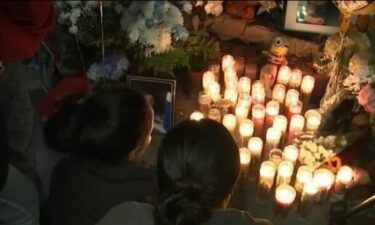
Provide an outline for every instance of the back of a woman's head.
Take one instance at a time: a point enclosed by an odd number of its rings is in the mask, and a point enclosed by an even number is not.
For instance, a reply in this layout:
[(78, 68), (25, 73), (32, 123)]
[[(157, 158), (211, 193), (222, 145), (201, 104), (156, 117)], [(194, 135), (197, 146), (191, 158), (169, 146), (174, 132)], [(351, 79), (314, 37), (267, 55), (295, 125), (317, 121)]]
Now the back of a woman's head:
[(155, 220), (156, 224), (191, 225), (200, 224), (210, 219), (212, 208), (219, 207), (227, 198), (233, 189), (239, 173), (239, 157), (238, 148), (231, 135), (223, 125), (211, 120), (203, 120), (199, 121), (186, 121), (181, 123), (168, 133), (160, 145), (157, 162), (158, 196), (159, 201), (155, 209)]
[(45, 129), (45, 137), (47, 144), (51, 147), (64, 152), (72, 152), (85, 157), (97, 158), (102, 160), (113, 161), (125, 158), (133, 151), (146, 135), (151, 125), (150, 107), (142, 94), (136, 91), (129, 89), (119, 89), (115, 90), (107, 90), (99, 91), (86, 98), (86, 100), (74, 100), (63, 103), (58, 113), (51, 117), (47, 123)]

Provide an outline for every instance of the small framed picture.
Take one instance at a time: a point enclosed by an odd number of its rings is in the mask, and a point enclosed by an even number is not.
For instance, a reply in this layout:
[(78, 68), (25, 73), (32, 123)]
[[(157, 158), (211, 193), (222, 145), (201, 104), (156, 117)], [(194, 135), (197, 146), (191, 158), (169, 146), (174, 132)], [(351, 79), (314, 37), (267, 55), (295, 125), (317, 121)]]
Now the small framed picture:
[(336, 33), (339, 29), (340, 20), (341, 14), (339, 10), (332, 1), (288, 1), (287, 3), (285, 19), (285, 29), (288, 30), (326, 34), (331, 34)]
[(154, 78), (139, 76), (127, 76), (127, 83), (128, 87), (138, 90), (146, 94), (146, 96), (150, 101), (153, 107), (155, 114), (155, 118), (154, 129), (162, 133), (166, 133), (173, 126), (174, 120), (174, 112), (176, 89), (176, 81), (169, 79)]

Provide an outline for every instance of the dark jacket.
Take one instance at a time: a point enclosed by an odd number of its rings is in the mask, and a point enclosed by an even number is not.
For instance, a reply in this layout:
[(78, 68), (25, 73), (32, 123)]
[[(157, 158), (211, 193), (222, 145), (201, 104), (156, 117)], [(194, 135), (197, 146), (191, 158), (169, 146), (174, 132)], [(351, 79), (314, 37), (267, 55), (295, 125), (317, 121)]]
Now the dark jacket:
[(153, 188), (153, 179), (154, 173), (151, 169), (138, 165), (124, 161), (111, 164), (97, 160), (89, 160), (76, 157), (72, 157), (67, 159), (63, 159), (55, 168), (52, 175), (50, 190), (49, 207), (49, 217), (51, 221), (51, 225), (90, 225), (94, 224), (107, 213), (108, 210), (121, 203), (129, 201), (144, 201), (146, 196)]

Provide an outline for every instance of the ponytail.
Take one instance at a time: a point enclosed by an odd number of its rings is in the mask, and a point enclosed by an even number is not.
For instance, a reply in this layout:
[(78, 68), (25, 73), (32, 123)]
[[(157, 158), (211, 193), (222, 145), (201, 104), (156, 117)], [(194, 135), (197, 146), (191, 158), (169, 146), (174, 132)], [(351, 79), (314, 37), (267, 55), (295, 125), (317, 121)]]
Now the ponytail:
[(160, 201), (155, 207), (154, 216), (155, 225), (198, 225), (208, 221), (212, 217), (213, 193), (211, 188), (205, 187), (198, 182), (190, 179), (185, 178), (176, 180), (174, 190), (170, 192), (170, 194), (164, 197), (162, 195)]

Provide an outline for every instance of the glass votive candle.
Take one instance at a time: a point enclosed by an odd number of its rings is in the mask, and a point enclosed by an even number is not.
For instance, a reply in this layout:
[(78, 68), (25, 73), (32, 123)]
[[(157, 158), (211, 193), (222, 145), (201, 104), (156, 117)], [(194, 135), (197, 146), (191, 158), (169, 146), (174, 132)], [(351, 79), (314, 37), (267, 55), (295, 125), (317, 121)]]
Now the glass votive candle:
[(309, 105), (310, 98), (313, 90), (314, 89), (315, 79), (314, 77), (309, 75), (305, 75), (302, 80), (301, 87), (302, 97), (304, 105), (307, 106)]
[(290, 183), (293, 174), (294, 168), (294, 164), (289, 161), (283, 161), (279, 163), (277, 175), (277, 186), (288, 184)]
[(208, 93), (210, 94), (211, 98), (214, 102), (217, 102), (220, 98), (221, 97), (220, 94), (220, 84), (215, 81), (216, 82), (212, 82), (209, 87)]
[(237, 123), (237, 119), (235, 115), (231, 114), (227, 114), (225, 115), (224, 115), (222, 123), (223, 123), (223, 124), (232, 134), (233, 136)]
[(252, 121), (248, 119), (244, 119), (246, 120), (242, 120), (239, 126), (239, 131), (241, 139), (241, 141), (240, 146), (244, 146), (247, 142), (249, 138), (253, 135), (254, 129), (254, 125), (253, 121)]
[(236, 89), (229, 89), (227, 88), (224, 92), (224, 98), (230, 101), (231, 101), (232, 105), (234, 106), (236, 104), (238, 96), (238, 93)]
[(250, 151), (254, 160), (260, 160), (262, 154), (263, 146), (263, 140), (261, 138), (257, 137), (251, 137), (249, 140), (248, 144), (248, 148)]
[(270, 193), (273, 185), (276, 172), (276, 167), (273, 162), (269, 161), (265, 161), (261, 164), (260, 168), (259, 177), (259, 183), (257, 197), (258, 200), (265, 200), (269, 198), (270, 197)]
[(251, 152), (245, 147), (243, 147), (239, 149), (240, 157), (240, 159), (241, 169), (244, 170), (248, 169), (251, 161)]
[(212, 102), (211, 97), (208, 93), (204, 92), (200, 92), (199, 95), (199, 100), (198, 98), (200, 109), (200, 110), (203, 114), (208, 115), (209, 110), (210, 108), (211, 102), (211, 100)]
[(264, 156), (266, 157), (268, 156), (271, 149), (276, 148), (278, 147), (281, 139), (282, 134), (280, 130), (276, 129), (273, 127), (269, 128), (268, 127), (266, 134), (266, 140), (264, 152)]
[(313, 176), (313, 168), (309, 166), (303, 165), (298, 168), (296, 176), (295, 187), (296, 191), (301, 194), (303, 192), (304, 186), (307, 182), (312, 182)]
[(266, 129), (267, 129), (272, 126), (274, 118), (279, 114), (280, 109), (280, 105), (278, 101), (272, 100), (273, 101), (269, 101), (266, 106)]
[(281, 185), (275, 189), (275, 200), (276, 214), (278, 214), (284, 217), (287, 215), (291, 206), (295, 200), (296, 196), (296, 192), (294, 188), (292, 186), (286, 185)]
[(281, 66), (278, 73), (277, 79), (277, 83), (279, 83), (286, 86), (288, 85), (290, 76), (291, 69), (287, 66)]
[(239, 96), (238, 100), (237, 105), (241, 105), (247, 107), (249, 110), (251, 106), (251, 96), (247, 94), (243, 94)]
[(280, 104), (281, 107), (284, 103), (286, 92), (286, 87), (284, 85), (280, 84), (276, 84), (274, 87), (273, 92), (272, 99), (278, 101)]
[(246, 77), (241, 77), (238, 82), (238, 91), (240, 95), (244, 95), (242, 94), (249, 95), (250, 93), (251, 86), (251, 82), (250, 78)]
[(190, 120), (200, 121), (200, 120), (204, 119), (204, 114), (199, 111), (194, 111), (190, 116)]
[(252, 109), (252, 121), (254, 122), (255, 130), (255, 136), (260, 137), (264, 136), (263, 135), (264, 124), (265, 118), (266, 109), (265, 109), (264, 105), (260, 104), (255, 104)]
[(203, 73), (202, 80), (202, 85), (205, 92), (208, 92), (210, 85), (214, 82), (216, 82), (216, 78), (214, 73), (211, 71), (207, 71)]
[(235, 61), (233, 56), (229, 55), (225, 55), (224, 57), (223, 55), (222, 62), (222, 70), (224, 71), (228, 68), (234, 68), (235, 64)]
[(297, 114), (301, 114), (303, 106), (303, 105), (302, 101), (298, 101), (297, 104), (291, 105), (289, 107), (287, 114), (287, 118), (290, 120), (293, 115)]
[(276, 148), (272, 149), (271, 149), (269, 153), (269, 160), (273, 162), (277, 168), (278, 167), (279, 167), (280, 162), (281, 164), (283, 153), (280, 149)]
[(305, 119), (303, 116), (299, 115), (293, 115), (290, 120), (289, 130), (288, 133), (287, 144), (290, 144), (293, 140), (296, 134), (297, 134), (303, 131), (305, 124)]
[(311, 215), (311, 210), (313, 205), (316, 200), (316, 196), (319, 190), (319, 189), (315, 183), (310, 180), (311, 181), (307, 181), (303, 187), (303, 190), (301, 196), (301, 200), (297, 210), (298, 215), (303, 219), (307, 217), (310, 213)]
[(224, 74), (225, 88), (228, 89), (237, 89), (238, 85), (238, 78), (236, 73), (232, 68), (231, 70), (230, 68), (226, 70)]
[(273, 123), (273, 127), (276, 129), (280, 130), (283, 136), (287, 129), (288, 122), (286, 117), (282, 115), (278, 115), (276, 116), (275, 117)]
[(313, 109), (309, 110), (305, 113), (305, 120), (306, 118), (305, 127), (306, 131), (315, 131), (319, 130), (319, 128), (321, 124), (322, 117), (320, 113), (316, 110)]
[(258, 80), (254, 82), (251, 90), (252, 102), (253, 100), (254, 104), (264, 104), (265, 100), (265, 90), (264, 83), (262, 81)]
[(289, 88), (299, 89), (300, 85), (301, 85), (302, 77), (302, 71), (298, 69), (293, 69), (292, 71), (291, 69), (289, 83)]
[(321, 203), (325, 202), (329, 197), (330, 191), (335, 180), (335, 176), (334, 175), (330, 170), (324, 168), (320, 168), (322, 169), (319, 169), (314, 172), (313, 181), (318, 187), (319, 188), (318, 201)]
[(237, 105), (235, 108), (235, 114), (239, 123), (242, 121), (242, 120), (247, 119), (249, 110), (249, 108), (242, 105)]
[(354, 173), (352, 169), (348, 166), (342, 166), (338, 171), (336, 178), (335, 187), (335, 191), (340, 194), (341, 192), (342, 194), (345, 190), (347, 185), (348, 185), (352, 182), (354, 177)]
[(288, 111), (289, 109), (289, 107), (293, 105), (296, 105), (298, 103), (299, 99), (299, 92), (295, 89), (289, 89), (286, 94), (285, 101), (285, 106)]
[(220, 109), (216, 108), (210, 108), (208, 115), (208, 118), (212, 120), (214, 120), (218, 122), (221, 122), (221, 113)]
[(292, 145), (289, 145), (285, 147), (283, 153), (283, 160), (289, 161), (293, 163), (295, 165), (298, 158), (299, 152), (298, 148), (296, 146)]

